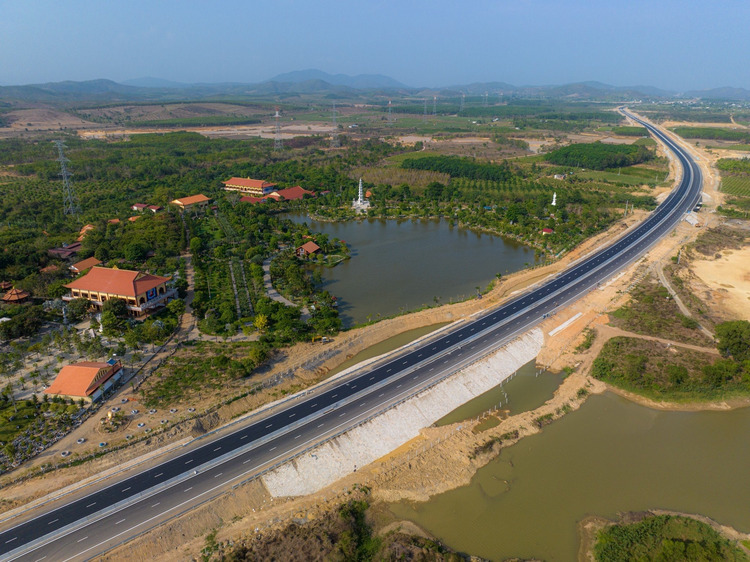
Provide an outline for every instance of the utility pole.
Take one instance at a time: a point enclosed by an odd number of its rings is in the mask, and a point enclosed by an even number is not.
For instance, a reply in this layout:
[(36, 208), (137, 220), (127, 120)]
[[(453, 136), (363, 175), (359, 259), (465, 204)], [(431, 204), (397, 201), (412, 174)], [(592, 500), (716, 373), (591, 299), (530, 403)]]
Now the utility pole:
[(336, 148), (340, 147), (340, 143), (338, 135), (338, 131), (336, 109), (336, 105), (334, 100), (332, 111), (333, 124), (333, 128), (331, 140), (331, 148)]
[(281, 133), (280, 120), (280, 114), (277, 106), (275, 114), (275, 129), (274, 148), (275, 152), (283, 149), (283, 145)]
[(60, 164), (61, 170), (60, 175), (63, 180), (63, 189), (64, 211), (64, 215), (80, 215), (81, 209), (77, 198), (70, 182), (71, 174), (67, 168), (69, 161), (65, 156), (63, 150), (65, 146), (62, 140), (53, 141), (57, 148), (59, 156), (57, 160)]

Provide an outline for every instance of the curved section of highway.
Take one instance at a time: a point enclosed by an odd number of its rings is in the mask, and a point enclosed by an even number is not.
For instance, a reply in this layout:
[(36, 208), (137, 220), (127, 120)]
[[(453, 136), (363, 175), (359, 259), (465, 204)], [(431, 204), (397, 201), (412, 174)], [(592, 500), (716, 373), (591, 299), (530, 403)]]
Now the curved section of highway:
[(276, 413), (245, 424), (227, 435), (211, 440), (176, 457), (82, 497), (71, 497), (49, 505), (42, 514), (30, 513), (7, 522), (0, 535), (0, 557), (4, 560), (83, 560), (94, 556), (205, 501), (222, 493), (232, 486), (347, 428), (432, 384), (504, 344), (565, 304), (575, 300), (643, 255), (654, 243), (667, 234), (700, 199), (702, 183), (700, 169), (686, 152), (659, 130), (620, 108), (623, 114), (640, 123), (668, 147), (682, 165), (682, 179), (666, 200), (641, 223), (612, 244), (597, 251), (536, 288), (453, 329), (380, 363), (365, 368), (346, 380), (308, 394)]

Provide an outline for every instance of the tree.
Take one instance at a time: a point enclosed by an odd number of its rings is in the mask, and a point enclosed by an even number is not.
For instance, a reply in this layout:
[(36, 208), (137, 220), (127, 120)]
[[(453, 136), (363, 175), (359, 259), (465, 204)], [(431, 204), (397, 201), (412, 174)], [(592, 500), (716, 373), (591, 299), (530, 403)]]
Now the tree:
[(181, 299), (174, 299), (168, 303), (167, 308), (170, 313), (178, 317), (182, 315), (185, 311), (185, 302)]
[(264, 314), (259, 314), (255, 316), (254, 324), (257, 329), (261, 332), (265, 332), (269, 326), (269, 321), (268, 317)]
[(717, 347), (721, 353), (727, 356), (732, 356), (736, 361), (741, 362), (750, 358), (750, 322), (743, 320), (725, 322), (716, 326), (716, 334), (718, 341)]
[(67, 306), (67, 313), (70, 320), (75, 322), (83, 318), (87, 315), (91, 305), (87, 299), (81, 298), (77, 298), (70, 300)]
[(108, 300), (103, 304), (102, 309), (102, 313), (108, 312), (112, 312), (116, 318), (126, 318), (128, 314), (127, 302), (123, 299), (119, 298), (113, 298)]

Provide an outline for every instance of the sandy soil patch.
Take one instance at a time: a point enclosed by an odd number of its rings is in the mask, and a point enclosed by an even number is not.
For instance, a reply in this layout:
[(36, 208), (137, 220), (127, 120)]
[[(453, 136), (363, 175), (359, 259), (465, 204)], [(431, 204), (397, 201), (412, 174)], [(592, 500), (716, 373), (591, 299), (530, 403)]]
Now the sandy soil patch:
[(720, 306), (734, 311), (738, 317), (750, 318), (750, 246), (737, 250), (724, 250), (718, 259), (708, 260), (697, 260), (691, 263), (692, 270), (713, 292), (716, 300)]
[(27, 129), (30, 131), (36, 131), (57, 130), (64, 128), (96, 127), (101, 125), (90, 121), (87, 121), (66, 112), (51, 108), (36, 108), (32, 109), (22, 109), (9, 112), (6, 116), (12, 120), (9, 130), (13, 133)]

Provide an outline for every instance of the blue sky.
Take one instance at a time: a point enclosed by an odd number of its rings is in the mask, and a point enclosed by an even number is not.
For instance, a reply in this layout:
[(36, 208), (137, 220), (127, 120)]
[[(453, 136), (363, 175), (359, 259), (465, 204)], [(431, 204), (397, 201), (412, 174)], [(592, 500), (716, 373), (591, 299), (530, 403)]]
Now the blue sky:
[(311, 68), (344, 74), (381, 73), (413, 86), (439, 86), (484, 81), (502, 81), (514, 84), (560, 84), (594, 79), (619, 86), (642, 84), (677, 90), (733, 86), (750, 88), (750, 68), (744, 55), (750, 52), (750, 2), (733, 0), (719, 2), (659, 0), (516, 0), (348, 1), (314, 0), (217, 1), (67, 0), (0, 0), (0, 85), (108, 78), (117, 81), (148, 76), (183, 82), (258, 82), (283, 72)]

